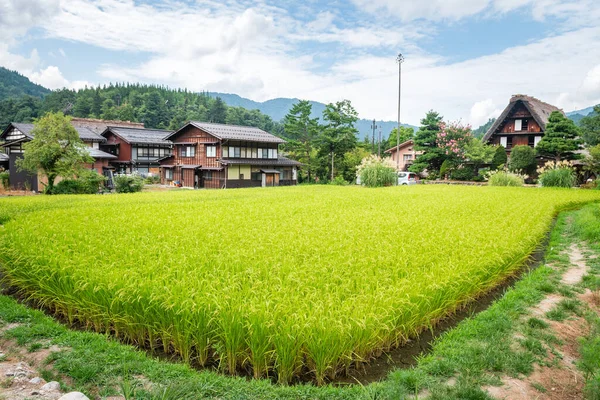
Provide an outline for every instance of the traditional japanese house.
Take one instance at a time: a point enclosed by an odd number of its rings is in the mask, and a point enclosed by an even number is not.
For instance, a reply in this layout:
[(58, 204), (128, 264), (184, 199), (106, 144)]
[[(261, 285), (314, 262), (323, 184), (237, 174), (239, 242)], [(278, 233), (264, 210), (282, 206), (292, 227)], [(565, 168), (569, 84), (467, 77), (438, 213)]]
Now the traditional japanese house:
[(556, 107), (531, 96), (523, 95), (513, 95), (510, 100), (508, 105), (483, 137), (483, 141), (489, 143), (504, 146), (508, 155), (514, 146), (519, 145), (528, 145), (535, 148), (544, 134), (549, 115), (554, 111), (564, 112)]
[(295, 185), (297, 181), (297, 168), (302, 164), (282, 156), (279, 152), (279, 145), (286, 141), (258, 128), (192, 121), (165, 138), (173, 142), (174, 150), (172, 155), (161, 159), (161, 183), (166, 184), (175, 183), (185, 187), (196, 188), (231, 188), (291, 185)]
[[(23, 144), (33, 139), (33, 132), (34, 125), (27, 123), (10, 123), (0, 136), (0, 140), (4, 142), (0, 146), (4, 150), (5, 158), (8, 157), (8, 168), (10, 176), (10, 184), (13, 189), (28, 189), (34, 191), (41, 191), (46, 182), (43, 177), (24, 171), (19, 171), (16, 165), (16, 161), (24, 156)], [(86, 165), (86, 168), (96, 170), (99, 174), (110, 175), (111, 168), (109, 162), (117, 157), (100, 150), (99, 145), (106, 140), (93, 130), (85, 126), (82, 119), (73, 119), (71, 122), (78, 133), (80, 138), (87, 147), (85, 148), (94, 159), (91, 164)]]
[(116, 159), (111, 161), (119, 173), (129, 173), (136, 172), (144, 176), (149, 174), (158, 175), (160, 165), (158, 160), (172, 154), (172, 142), (164, 138), (173, 133), (173, 131), (153, 129), (146, 129), (142, 127), (128, 127), (108, 126), (101, 135), (107, 140), (102, 145), (102, 150), (107, 152), (116, 156)]
[(421, 154), (421, 152), (414, 150), (414, 140), (409, 140), (402, 143), (398, 146), (395, 146), (385, 151), (385, 153), (391, 154), (391, 158), (394, 164), (398, 166), (397, 169), (399, 171), (407, 171), (410, 166), (414, 161), (417, 155)]

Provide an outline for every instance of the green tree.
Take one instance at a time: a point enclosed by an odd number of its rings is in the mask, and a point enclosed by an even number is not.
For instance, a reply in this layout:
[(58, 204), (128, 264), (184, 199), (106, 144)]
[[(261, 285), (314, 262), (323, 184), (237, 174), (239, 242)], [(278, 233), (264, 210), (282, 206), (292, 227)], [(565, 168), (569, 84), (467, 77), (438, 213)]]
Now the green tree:
[(508, 159), (506, 152), (506, 150), (503, 146), (499, 145), (500, 146), (497, 146), (491, 162), (492, 165), (491, 165), (493, 169), (497, 169), (502, 165), (506, 166)]
[(585, 158), (584, 163), (584, 169), (590, 172), (596, 176), (596, 177), (600, 177), (600, 144), (595, 145), (589, 148), (589, 155)]
[(575, 125), (573, 121), (564, 116), (560, 111), (554, 111), (550, 114), (544, 135), (538, 144), (536, 148), (539, 155), (554, 158), (557, 162), (561, 160), (570, 160), (577, 159), (578, 155), (574, 152), (580, 149), (581, 140), (579, 138), (579, 128)]
[(473, 165), (474, 173), (478, 173), (479, 168), (483, 164), (487, 164), (491, 163), (495, 155), (497, 150), (496, 146), (489, 145), (485, 143), (479, 138), (472, 138), (465, 147), (465, 151), (464, 153), (465, 159)]
[[(382, 143), (382, 152), (388, 149), (395, 147), (397, 144), (397, 127), (392, 129), (388, 138), (385, 142)], [(408, 127), (400, 126), (400, 137), (399, 142), (400, 144), (414, 138), (414, 130), (412, 127)]]
[(358, 130), (353, 126), (358, 119), (358, 115), (348, 99), (334, 103), (328, 103), (323, 113), (323, 118), (325, 123), (320, 140), (320, 155), (324, 158), (330, 157), (331, 162), (330, 175), (332, 181), (335, 175), (335, 159), (341, 162), (345, 153), (356, 147)]
[(588, 146), (595, 146), (600, 144), (600, 104), (594, 107), (594, 112), (581, 119), (580, 124), (582, 134), (582, 138)]
[(535, 149), (527, 145), (517, 145), (511, 149), (510, 159), (508, 163), (508, 167), (511, 172), (521, 172), (530, 175), (534, 173), (536, 169), (537, 165), (536, 157), (536, 153)]
[(318, 118), (310, 118), (312, 107), (310, 101), (302, 100), (294, 104), (288, 113), (284, 118), (283, 123), (285, 136), (289, 139), (286, 148), (294, 154), (296, 159), (306, 165), (307, 177), (309, 183), (311, 181), (313, 145), (319, 134), (319, 129)]
[(415, 150), (424, 152), (417, 156), (414, 162), (408, 170), (419, 173), (427, 169), (431, 172), (439, 172), (441, 165), (445, 159), (445, 151), (437, 146), (437, 136), (441, 129), (441, 125), (443, 118), (438, 112), (430, 110), (421, 121), (421, 126), (415, 135), (414, 141), (415, 143)]
[(217, 97), (212, 103), (209, 109), (208, 117), (211, 122), (218, 123), (225, 123), (227, 118), (227, 106), (220, 97)]
[(32, 131), (33, 139), (23, 145), (24, 151), (24, 157), (16, 162), (19, 170), (24, 170), (34, 173), (40, 172), (46, 177), (48, 182), (44, 193), (53, 194), (54, 184), (57, 177), (72, 177), (83, 168), (84, 164), (93, 162), (93, 158), (88, 153), (85, 145), (81, 140), (78, 133), (70, 122), (70, 118), (60, 113), (49, 113), (34, 122), (34, 127)]

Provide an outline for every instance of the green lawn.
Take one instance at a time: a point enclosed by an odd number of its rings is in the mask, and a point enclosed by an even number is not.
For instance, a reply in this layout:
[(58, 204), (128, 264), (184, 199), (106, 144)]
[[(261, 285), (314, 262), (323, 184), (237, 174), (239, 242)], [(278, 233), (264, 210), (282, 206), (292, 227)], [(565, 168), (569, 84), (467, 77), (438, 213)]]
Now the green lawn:
[(276, 376), (282, 384), (307, 375), (320, 383), (400, 343), (518, 270), (542, 240), (558, 211), (600, 199), (600, 192), (593, 191), (522, 188), (422, 186), (378, 189), (315, 186), (221, 191), (194, 191), (105, 196), (53, 196), (0, 200), (0, 265), (9, 283), (37, 302), (72, 321), (79, 320), (98, 332), (111, 332), (127, 340), (176, 353), (192, 364), (214, 363), (230, 374), (249, 369), (255, 377)]

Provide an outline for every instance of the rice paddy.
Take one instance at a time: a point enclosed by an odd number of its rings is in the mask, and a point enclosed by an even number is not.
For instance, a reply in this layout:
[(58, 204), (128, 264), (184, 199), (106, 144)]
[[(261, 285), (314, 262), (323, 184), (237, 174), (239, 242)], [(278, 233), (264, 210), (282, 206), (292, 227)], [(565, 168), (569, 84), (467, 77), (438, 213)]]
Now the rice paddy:
[(193, 365), (214, 365), (231, 375), (248, 370), (255, 378), (270, 377), (284, 384), (309, 376), (320, 384), (432, 327), (440, 318), (487, 291), (520, 268), (543, 239), (558, 211), (600, 199), (597, 191), (491, 187), (447, 187), (438, 185), (373, 189), (354, 187), (298, 187), (220, 191), (185, 191), (106, 196), (44, 196), (0, 200), (0, 266), (6, 283), (19, 289), (26, 296), (69, 320), (155, 350), (176, 354)]

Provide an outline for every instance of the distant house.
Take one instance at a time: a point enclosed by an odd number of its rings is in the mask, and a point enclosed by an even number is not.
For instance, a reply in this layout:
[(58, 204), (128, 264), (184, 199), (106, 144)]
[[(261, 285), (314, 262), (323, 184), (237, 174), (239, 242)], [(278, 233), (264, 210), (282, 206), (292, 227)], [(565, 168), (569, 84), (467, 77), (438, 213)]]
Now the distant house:
[(173, 133), (173, 131), (153, 129), (146, 129), (142, 127), (121, 127), (113, 125), (106, 127), (102, 134), (106, 141), (100, 146), (102, 150), (116, 156), (116, 159), (111, 160), (111, 165), (113, 165), (119, 173), (129, 173), (136, 172), (144, 176), (148, 174), (153, 174), (158, 175), (160, 165), (158, 160), (171, 155), (172, 149), (172, 142), (164, 138)]
[(558, 111), (564, 114), (562, 110), (554, 106), (544, 102), (534, 97), (525, 95), (513, 95), (510, 100), (508, 105), (483, 137), (483, 141), (491, 144), (502, 145), (509, 155), (512, 148), (517, 145), (528, 145), (535, 148), (543, 136), (545, 131), (549, 116), (554, 111)]
[(391, 158), (394, 164), (398, 166), (398, 171), (407, 171), (408, 169), (413, 163), (415, 159), (421, 152), (414, 149), (414, 140), (409, 140), (402, 143), (398, 146), (394, 146), (394, 147), (387, 150), (384, 152), (391, 154)]
[(258, 128), (192, 121), (165, 138), (173, 142), (174, 150), (172, 155), (160, 160), (162, 169), (161, 180), (163, 184), (178, 182), (184, 187), (207, 188), (233, 188), (290, 185), (295, 185), (297, 181), (297, 169), (301, 164), (295, 161), (279, 155), (279, 145), (286, 141)]
[[(39, 191), (43, 189), (45, 182), (43, 177), (24, 171), (19, 171), (16, 165), (16, 161), (24, 156), (23, 144), (33, 139), (32, 131), (35, 125), (27, 123), (10, 123), (0, 136), (0, 141), (3, 141), (0, 147), (4, 149), (4, 158), (8, 157), (8, 168), (10, 176), (10, 181), (12, 189), (23, 189), (28, 188), (34, 191)], [(71, 122), (78, 133), (80, 138), (87, 147), (86, 149), (95, 161), (85, 167), (95, 170), (99, 173), (107, 175), (107, 172), (111, 169), (109, 162), (117, 157), (100, 150), (100, 144), (106, 140), (96, 132), (99, 128), (98, 120), (89, 120), (78, 118), (74, 118)], [(121, 121), (110, 121), (119, 123)]]

